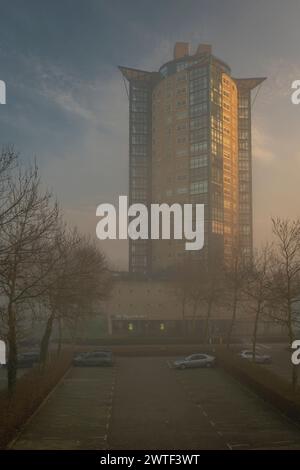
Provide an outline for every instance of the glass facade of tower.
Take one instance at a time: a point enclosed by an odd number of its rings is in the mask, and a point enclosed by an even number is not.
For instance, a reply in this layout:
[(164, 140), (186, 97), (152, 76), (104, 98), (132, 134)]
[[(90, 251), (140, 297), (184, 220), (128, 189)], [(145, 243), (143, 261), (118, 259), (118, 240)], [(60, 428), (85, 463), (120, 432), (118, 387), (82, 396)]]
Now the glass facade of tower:
[[(208, 64), (193, 67), (188, 73), (189, 97), (189, 110), (188, 117), (189, 139), (189, 180), (190, 184), (189, 189), (189, 202), (195, 204), (197, 203), (205, 205), (205, 242), (208, 239), (210, 220), (211, 215), (209, 209), (209, 185), (210, 163), (209, 155), (210, 151), (210, 133), (209, 110), (210, 76)], [(204, 248), (201, 252), (195, 252), (190, 256), (195, 260), (196, 257), (200, 260), (207, 256), (207, 249), (208, 245), (206, 242)]]
[[(156, 74), (149, 73), (121, 67), (120, 69), (129, 82), (128, 96), (129, 98), (129, 204), (142, 203), (148, 207), (151, 201), (151, 157), (152, 121), (151, 117), (152, 113), (152, 94), (153, 84), (155, 80)], [(133, 240), (129, 239), (129, 272), (148, 273), (151, 269), (151, 244), (146, 240)]]
[(211, 54), (210, 46), (200, 44), (195, 55), (188, 55), (188, 44), (180, 43), (175, 46), (174, 60), (162, 66), (158, 72), (147, 72), (121, 67), (121, 71), (129, 83), (129, 203), (142, 203), (148, 205), (152, 202), (169, 204), (200, 203), (205, 204), (205, 244), (203, 250), (186, 252), (183, 240), (142, 240), (130, 241), (129, 256), (129, 268), (131, 272), (145, 273), (166, 271), (181, 263), (188, 257), (191, 262), (216, 257), (227, 264), (231, 262), (237, 247), (241, 247), (243, 254), (251, 258), (252, 252), (252, 187), (251, 164), (251, 90), (265, 79), (234, 79), (228, 66)]
[(252, 208), (252, 160), (251, 137), (251, 90), (248, 85), (241, 80), (238, 83), (238, 141), (239, 163), (239, 242), (242, 250), (245, 256), (251, 257), (252, 253), (253, 237)]

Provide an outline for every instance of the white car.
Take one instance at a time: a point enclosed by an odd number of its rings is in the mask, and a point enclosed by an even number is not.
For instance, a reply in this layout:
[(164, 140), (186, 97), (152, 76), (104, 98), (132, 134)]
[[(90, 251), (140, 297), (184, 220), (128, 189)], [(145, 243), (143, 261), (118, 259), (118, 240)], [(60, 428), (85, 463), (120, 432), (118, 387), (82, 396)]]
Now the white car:
[[(255, 358), (254, 362), (260, 364), (269, 364), (273, 361), (272, 360), (270, 355), (263, 355), (257, 352), (255, 354)], [(239, 353), (239, 357), (243, 358), (241, 359), (246, 359), (252, 361), (253, 361), (253, 351), (251, 350), (244, 350)]]
[(180, 369), (192, 368), (209, 367), (213, 367), (215, 364), (215, 357), (207, 354), (199, 353), (200, 354), (195, 354), (188, 356), (187, 357), (175, 360), (173, 364), (174, 367)]

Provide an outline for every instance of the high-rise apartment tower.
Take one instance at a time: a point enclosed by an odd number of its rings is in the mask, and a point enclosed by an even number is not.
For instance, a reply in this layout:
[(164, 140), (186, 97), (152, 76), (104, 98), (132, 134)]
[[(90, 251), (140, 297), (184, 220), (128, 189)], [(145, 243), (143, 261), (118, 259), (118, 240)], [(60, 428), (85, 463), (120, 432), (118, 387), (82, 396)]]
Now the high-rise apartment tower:
[(131, 240), (129, 248), (129, 272), (148, 273), (165, 271), (184, 261), (189, 256), (194, 261), (219, 257), (227, 264), (231, 263), (238, 248), (246, 258), (251, 258), (253, 242), (252, 205), (251, 101), (251, 90), (261, 84), (264, 78), (233, 78), (229, 66), (212, 54), (211, 45), (199, 44), (195, 54), (189, 55), (189, 44), (180, 42), (175, 44), (173, 60), (166, 63), (155, 73), (124, 67), (119, 68), (128, 82), (129, 110), (129, 203), (141, 203), (148, 205), (152, 203), (205, 203), (205, 245), (202, 251), (185, 251), (185, 240)]

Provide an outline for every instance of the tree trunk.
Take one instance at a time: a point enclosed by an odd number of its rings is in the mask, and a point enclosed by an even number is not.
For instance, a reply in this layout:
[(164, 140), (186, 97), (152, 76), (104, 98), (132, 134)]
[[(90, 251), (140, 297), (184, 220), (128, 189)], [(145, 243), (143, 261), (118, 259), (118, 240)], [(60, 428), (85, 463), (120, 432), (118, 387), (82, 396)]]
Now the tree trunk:
[(256, 349), (257, 339), (258, 325), (260, 316), (261, 306), (260, 302), (259, 300), (257, 307), (257, 309), (255, 317), (253, 334), (252, 351), (252, 358), (253, 362), (255, 362), (256, 356)]
[(192, 315), (192, 334), (193, 336), (196, 330), (196, 320), (198, 304), (198, 300), (197, 296), (194, 300)]
[(78, 319), (76, 316), (74, 324), (74, 328), (71, 328), (71, 333), (73, 337), (72, 340), (72, 349), (74, 350), (76, 346), (77, 342), (78, 323)]
[[(291, 346), (294, 340), (294, 335), (292, 321), (292, 310), (291, 303), (292, 302), (288, 301), (288, 329), (290, 345)], [(298, 369), (296, 365), (292, 365), (292, 378), (291, 376), (292, 387), (293, 391), (296, 391), (298, 379)]]
[(292, 367), (292, 385), (293, 391), (296, 391), (297, 386), (298, 382), (298, 366), (293, 364)]
[(61, 353), (62, 345), (62, 322), (60, 317), (58, 320), (58, 340), (57, 353), (57, 357), (59, 357)]
[(206, 318), (204, 332), (204, 343), (207, 343), (208, 337), (209, 324), (211, 313), (213, 302), (213, 295), (211, 295), (209, 299), (208, 305)]
[(9, 328), (8, 337), (8, 354), (7, 373), (8, 393), (10, 397), (13, 395), (15, 389), (17, 377), (17, 351), (16, 328), (16, 318), (15, 311), (11, 302), (10, 302), (8, 306), (8, 324)]
[(40, 348), (40, 362), (42, 366), (45, 366), (48, 356), (49, 345), (52, 332), (52, 330), (54, 319), (54, 315), (52, 312), (47, 321), (43, 337), (42, 338)]
[(232, 316), (228, 331), (227, 338), (227, 348), (229, 348), (231, 340), (231, 338), (235, 322), (236, 318), (237, 304), (237, 289), (234, 290), (233, 307)]
[(185, 315), (185, 308), (186, 300), (186, 296), (184, 295), (182, 299), (182, 330), (183, 336), (186, 336), (186, 332)]

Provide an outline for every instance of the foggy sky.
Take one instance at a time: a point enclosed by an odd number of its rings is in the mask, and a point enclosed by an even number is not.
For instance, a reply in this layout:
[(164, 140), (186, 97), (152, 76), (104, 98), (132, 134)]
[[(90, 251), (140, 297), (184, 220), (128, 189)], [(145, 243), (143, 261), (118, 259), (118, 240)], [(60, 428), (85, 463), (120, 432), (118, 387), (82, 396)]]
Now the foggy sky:
[[(0, 79), (5, 80), (7, 87), (7, 104), (0, 106), (0, 145), (13, 144), (26, 161), (36, 156), (44, 180), (57, 196), (69, 221), (87, 232), (94, 233), (97, 221), (95, 215), (96, 205), (105, 202), (116, 202), (118, 195), (128, 193), (128, 102), (123, 82), (117, 67), (121, 64), (155, 71), (166, 61), (171, 59), (175, 41), (191, 42), (193, 52), (199, 42), (212, 43), (214, 54), (230, 64), (234, 77), (268, 76), (268, 80), (262, 86), (253, 106), (253, 153), (254, 235), (256, 247), (270, 235), (270, 215), (299, 217), (300, 149), (299, 141), (300, 117), (300, 106), (292, 105), (290, 98), (292, 80), (300, 79), (299, 40), (300, 1), (257, 0), (247, 1), (220, 0), (146, 1), (56, 0), (49, 2), (34, 0), (0, 0)], [(126, 267), (127, 259), (126, 242), (101, 242), (114, 266)]]

